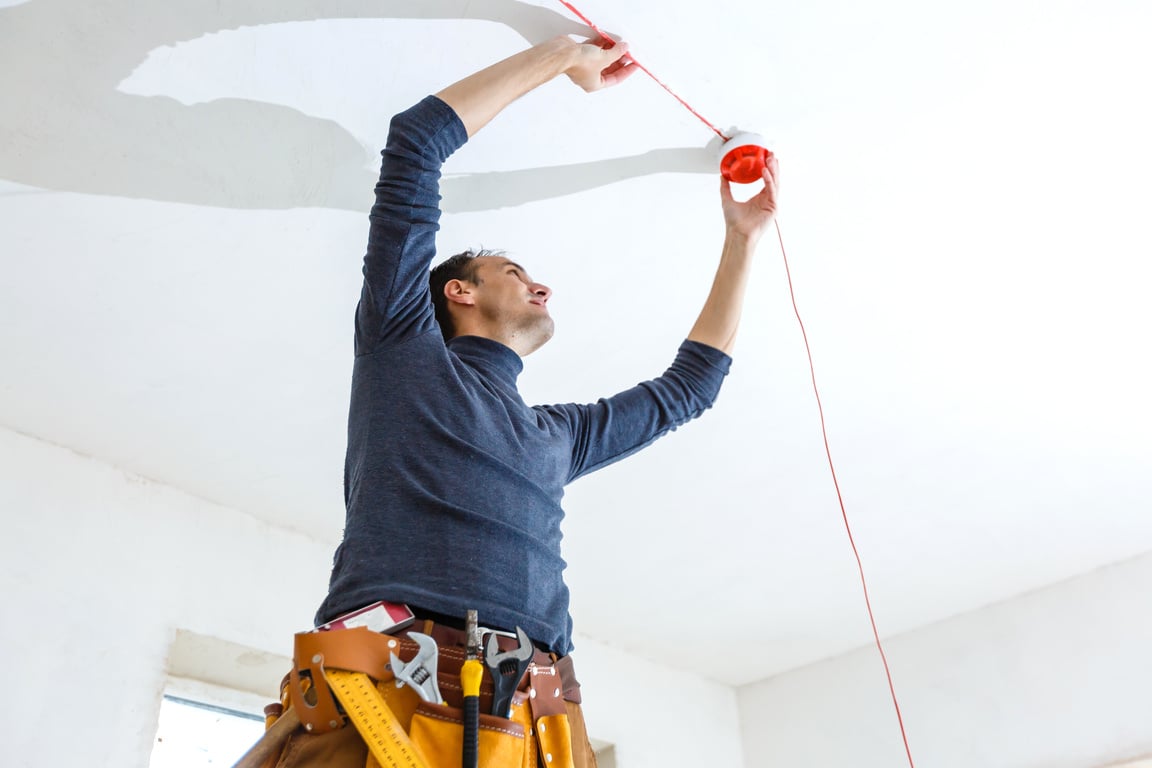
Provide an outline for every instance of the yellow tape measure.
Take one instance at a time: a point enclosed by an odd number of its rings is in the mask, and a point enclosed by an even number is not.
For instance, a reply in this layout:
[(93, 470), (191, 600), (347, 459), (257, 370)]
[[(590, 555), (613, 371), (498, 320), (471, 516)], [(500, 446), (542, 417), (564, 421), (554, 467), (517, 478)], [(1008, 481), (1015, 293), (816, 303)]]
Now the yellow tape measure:
[(341, 670), (325, 669), (324, 673), (326, 680), (379, 764), (383, 768), (427, 768), (426, 764), (369, 676), (365, 674)]

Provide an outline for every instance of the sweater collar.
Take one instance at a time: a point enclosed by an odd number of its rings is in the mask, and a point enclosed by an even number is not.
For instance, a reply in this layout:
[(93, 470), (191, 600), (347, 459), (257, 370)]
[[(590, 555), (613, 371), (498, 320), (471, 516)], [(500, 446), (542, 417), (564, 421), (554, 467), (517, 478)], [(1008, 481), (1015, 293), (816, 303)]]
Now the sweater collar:
[(513, 387), (516, 386), (518, 375), (523, 371), (523, 359), (509, 347), (493, 340), (478, 336), (459, 336), (451, 339), (447, 342), (449, 350), (466, 363), (486, 375), (498, 378)]

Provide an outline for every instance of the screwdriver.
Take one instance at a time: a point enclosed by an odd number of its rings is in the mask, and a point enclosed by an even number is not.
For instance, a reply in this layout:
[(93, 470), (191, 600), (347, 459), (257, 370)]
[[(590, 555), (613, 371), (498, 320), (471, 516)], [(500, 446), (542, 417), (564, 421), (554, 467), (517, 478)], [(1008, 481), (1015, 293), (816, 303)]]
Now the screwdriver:
[(463, 768), (478, 768), (479, 710), (479, 695), (483, 671), (483, 667), (480, 658), (481, 640), (476, 610), (468, 610), (466, 618), (466, 659), (462, 666), (460, 675), (463, 692), (463, 706), (464, 728), (462, 763)]

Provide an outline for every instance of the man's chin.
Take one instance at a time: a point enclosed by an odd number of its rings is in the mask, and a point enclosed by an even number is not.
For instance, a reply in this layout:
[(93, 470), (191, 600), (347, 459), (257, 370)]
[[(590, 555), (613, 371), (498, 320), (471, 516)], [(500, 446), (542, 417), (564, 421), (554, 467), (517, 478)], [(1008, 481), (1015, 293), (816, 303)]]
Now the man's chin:
[(530, 331), (530, 335), (534, 342), (527, 354), (540, 348), (553, 337), (555, 329), (555, 324), (551, 317), (544, 317), (539, 322), (534, 324)]

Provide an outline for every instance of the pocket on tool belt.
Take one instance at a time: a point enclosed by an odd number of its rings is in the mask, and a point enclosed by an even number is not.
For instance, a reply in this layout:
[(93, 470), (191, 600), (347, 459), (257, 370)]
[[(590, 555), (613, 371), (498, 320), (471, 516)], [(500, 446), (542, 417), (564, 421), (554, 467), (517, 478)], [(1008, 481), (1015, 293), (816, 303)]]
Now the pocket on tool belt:
[[(421, 701), (412, 717), (409, 736), (424, 757), (430, 768), (456, 768), (460, 765), (463, 746), (463, 713), (461, 709)], [(521, 723), (481, 713), (479, 727), (479, 765), (485, 768), (528, 768), (535, 765), (535, 744)]]

